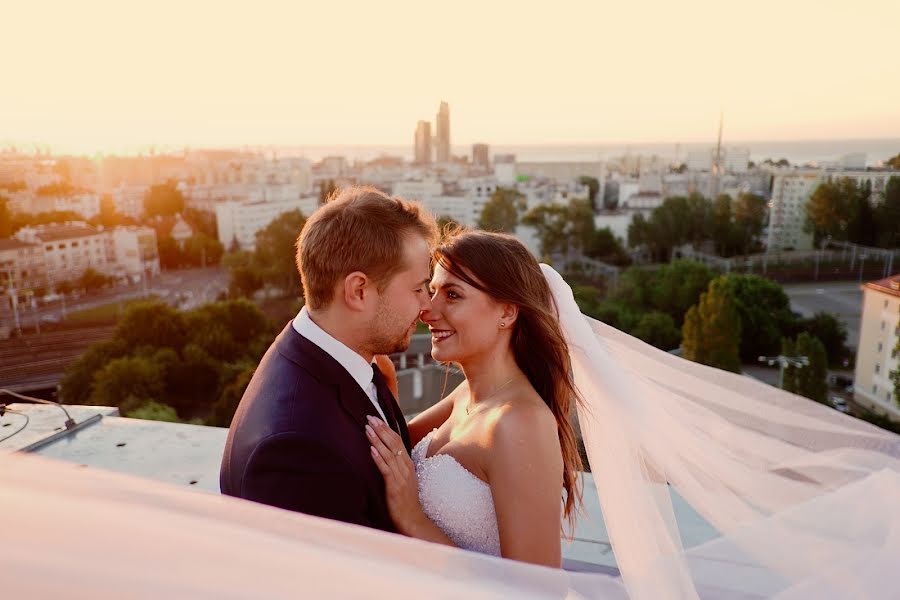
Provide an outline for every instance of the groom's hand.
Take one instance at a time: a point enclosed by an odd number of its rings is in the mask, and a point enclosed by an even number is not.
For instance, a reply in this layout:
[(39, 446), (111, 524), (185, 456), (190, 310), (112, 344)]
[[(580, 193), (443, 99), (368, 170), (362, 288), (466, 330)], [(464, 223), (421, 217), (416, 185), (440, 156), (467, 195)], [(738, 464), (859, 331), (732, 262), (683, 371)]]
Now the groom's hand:
[(409, 535), (421, 519), (426, 518), (419, 502), (417, 477), (413, 463), (400, 436), (379, 419), (369, 416), (366, 430), (371, 446), (372, 456), (385, 481), (386, 497), (390, 515), (399, 532)]

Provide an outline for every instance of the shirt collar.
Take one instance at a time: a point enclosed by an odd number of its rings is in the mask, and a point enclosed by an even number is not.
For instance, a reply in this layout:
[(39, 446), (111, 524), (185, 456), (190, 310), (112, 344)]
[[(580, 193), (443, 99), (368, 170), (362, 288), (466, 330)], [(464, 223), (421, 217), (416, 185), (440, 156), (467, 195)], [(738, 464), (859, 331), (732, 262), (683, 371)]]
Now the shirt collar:
[(367, 395), (373, 379), (372, 365), (356, 352), (332, 336), (315, 323), (304, 306), (293, 321), (293, 327), (299, 334), (318, 346), (341, 364)]

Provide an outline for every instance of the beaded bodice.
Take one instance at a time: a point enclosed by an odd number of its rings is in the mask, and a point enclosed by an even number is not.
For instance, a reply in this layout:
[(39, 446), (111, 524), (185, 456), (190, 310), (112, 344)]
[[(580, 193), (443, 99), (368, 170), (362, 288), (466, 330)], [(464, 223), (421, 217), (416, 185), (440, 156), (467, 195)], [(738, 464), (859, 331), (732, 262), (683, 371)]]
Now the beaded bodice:
[(500, 557), (500, 545), (498, 528), (490, 486), (465, 468), (454, 458), (447, 454), (427, 455), (435, 429), (417, 444), (412, 453), (418, 479), (419, 498), (426, 515), (455, 543), (462, 548)]

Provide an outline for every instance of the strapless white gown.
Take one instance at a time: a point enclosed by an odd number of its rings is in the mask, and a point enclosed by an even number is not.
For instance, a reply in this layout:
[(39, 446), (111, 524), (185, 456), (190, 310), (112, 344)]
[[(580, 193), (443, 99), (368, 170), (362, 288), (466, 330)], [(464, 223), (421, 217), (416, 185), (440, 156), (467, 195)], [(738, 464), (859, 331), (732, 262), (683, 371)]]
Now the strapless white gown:
[(428, 457), (429, 446), (435, 429), (418, 443), (413, 450), (412, 457), (416, 469), (420, 502), (426, 515), (460, 548), (500, 556), (500, 545), (497, 521), (490, 486), (466, 469), (452, 455), (438, 454)]

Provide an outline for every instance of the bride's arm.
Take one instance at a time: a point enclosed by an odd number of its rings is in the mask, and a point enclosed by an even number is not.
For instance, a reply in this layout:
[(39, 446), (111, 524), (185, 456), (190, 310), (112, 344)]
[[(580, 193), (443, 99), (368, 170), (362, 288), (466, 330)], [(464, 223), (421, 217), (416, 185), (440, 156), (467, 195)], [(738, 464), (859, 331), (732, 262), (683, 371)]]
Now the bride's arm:
[(561, 566), (561, 495), (563, 476), (563, 464), (556, 423), (552, 413), (537, 407), (517, 406), (506, 412), (498, 419), (491, 438), (491, 445), (485, 454), (488, 460), (486, 465), (497, 518), (502, 557), (558, 568)]

